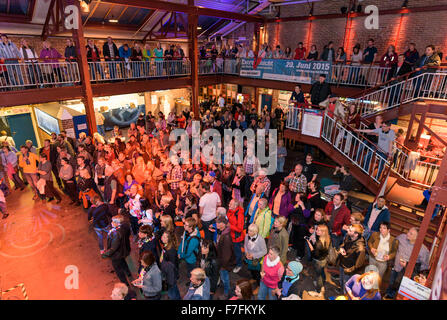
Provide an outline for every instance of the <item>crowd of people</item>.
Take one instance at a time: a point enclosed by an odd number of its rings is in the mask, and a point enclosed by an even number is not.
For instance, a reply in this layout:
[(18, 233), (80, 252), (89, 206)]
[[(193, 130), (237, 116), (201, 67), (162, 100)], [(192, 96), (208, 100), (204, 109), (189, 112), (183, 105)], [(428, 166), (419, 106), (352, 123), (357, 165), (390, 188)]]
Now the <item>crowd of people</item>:
[[(428, 46), (424, 55), (420, 56), (414, 43), (410, 43), (406, 51), (398, 55), (394, 46), (390, 45), (385, 53), (380, 58), (373, 39), (369, 39), (365, 48), (361, 51), (361, 45), (357, 42), (349, 58), (342, 46), (336, 50), (331, 40), (319, 54), (316, 46), (312, 45), (309, 52), (300, 41), (294, 51), (288, 46), (284, 51), (279, 44), (274, 50), (266, 43), (261, 46), (258, 53), (245, 44), (222, 45), (218, 48), (215, 44), (202, 46), (199, 51), (199, 68), (201, 72), (221, 72), (224, 68), (224, 60), (229, 61), (231, 72), (236, 72), (242, 58), (288, 59), (314, 61), (329, 61), (341, 68), (335, 68), (331, 80), (342, 79), (352, 84), (384, 82), (425, 66), (435, 67), (441, 65), (443, 54), (432, 45)], [(166, 45), (164, 50), (160, 42), (154, 47), (149, 43), (144, 44), (136, 42), (131, 45), (125, 43), (118, 47), (110, 36), (101, 46), (92, 39), (87, 40), (86, 48), (92, 81), (111, 81), (126, 78), (143, 78), (155, 76), (187, 74), (186, 57), (185, 52), (179, 44)], [(47, 40), (42, 43), (42, 48), (38, 54), (38, 49), (31, 46), (26, 38), (21, 38), (19, 45), (10, 40), (6, 34), (2, 34), (0, 44), (0, 83), (5, 87), (19, 87), (32, 84), (53, 85), (57, 82), (68, 83), (75, 81), (74, 73), (69, 63), (78, 61), (78, 54), (72, 39), (67, 39), (65, 50), (62, 54)], [(373, 74), (363, 72), (360, 66), (365, 64), (370, 65), (377, 62), (380, 67), (389, 69), (389, 73), (381, 69)], [(39, 65), (35, 63), (43, 61), (44, 65)], [(66, 63), (58, 63), (64, 59)], [(349, 62), (350, 67), (345, 70)]]
[[(5, 139), (2, 143), (2, 173), (7, 185), (23, 191), (26, 183), (32, 190), (36, 201), (60, 202), (68, 198), (71, 202), (62, 205), (83, 207), (97, 237), (99, 254), (110, 261), (119, 280), (112, 293), (112, 299), (135, 299), (139, 290), (146, 300), (159, 300), (166, 294), (168, 299), (207, 300), (219, 295), (221, 299), (243, 300), (258, 299), (300, 299), (309, 294), (324, 295), (328, 284), (337, 286), (337, 294), (353, 300), (380, 299), (385, 288), (387, 298), (394, 298), (419, 231), (415, 227), (395, 239), (390, 233), (389, 214), (384, 197), (378, 197), (363, 215), (350, 206), (347, 190), (338, 190), (327, 203), (321, 196), (320, 175), (310, 153), (300, 163), (292, 159), (293, 171), (283, 173), (287, 152), (280, 137), (277, 153), (281, 170), (268, 176), (245, 139), (241, 164), (226, 162), (215, 164), (199, 156), (200, 162), (188, 163), (187, 159), (170, 156), (169, 152), (175, 141), (168, 141), (171, 130), (184, 127), (189, 136), (194, 115), (186, 109), (180, 117), (186, 121), (166, 120), (164, 113), (141, 115), (124, 134), (117, 126), (113, 131), (112, 144), (97, 132), (91, 137), (81, 133), (76, 140), (63, 131), (59, 134), (53, 133), (39, 150), (29, 141), (18, 150)], [(223, 105), (210, 104), (202, 106), (200, 117), (201, 129), (214, 128), (220, 132), (226, 129), (271, 129), (281, 127), (285, 117), (280, 107), (257, 114), (255, 107), (245, 104)], [(415, 271), (421, 279), (428, 268), (428, 249), (424, 246), (420, 253)], [(350, 169), (345, 167), (334, 173), (340, 180), (340, 187), (349, 188), (352, 184), (346, 178)], [(179, 287), (181, 269), (186, 269), (189, 279), (186, 294), (181, 298)], [(138, 270), (130, 270), (127, 260), (132, 251), (137, 251)], [(8, 216), (3, 188), (0, 188), (0, 208), (4, 219)], [(243, 268), (250, 276), (232, 283), (230, 273), (240, 274)], [(391, 269), (388, 288), (381, 286), (381, 278)], [(224, 293), (217, 293), (220, 284)]]

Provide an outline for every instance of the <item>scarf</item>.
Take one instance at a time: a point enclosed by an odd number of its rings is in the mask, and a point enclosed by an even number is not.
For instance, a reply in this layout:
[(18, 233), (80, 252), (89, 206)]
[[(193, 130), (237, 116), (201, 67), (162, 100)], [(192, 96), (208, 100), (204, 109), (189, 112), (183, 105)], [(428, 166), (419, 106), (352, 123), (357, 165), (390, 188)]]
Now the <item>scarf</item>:
[(275, 260), (271, 261), (267, 255), (267, 257), (265, 261), (267, 266), (269, 267), (273, 267), (277, 265), (280, 261), (280, 257), (278, 256)]
[(382, 236), (382, 234), (380, 234), (380, 240), (377, 249), (377, 253), (376, 260), (381, 261), (383, 261), (383, 257), (389, 253), (389, 246), (390, 234), (389, 234), (385, 237)]

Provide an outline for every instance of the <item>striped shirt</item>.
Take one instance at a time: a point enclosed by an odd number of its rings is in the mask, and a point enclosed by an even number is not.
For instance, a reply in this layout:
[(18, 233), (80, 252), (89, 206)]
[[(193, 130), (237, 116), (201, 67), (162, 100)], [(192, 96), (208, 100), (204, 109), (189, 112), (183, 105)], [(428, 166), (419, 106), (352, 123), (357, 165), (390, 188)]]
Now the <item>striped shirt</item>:
[(13, 42), (10, 41), (7, 43), (0, 42), (0, 58), (9, 59), (16, 59), (16, 60), (20, 58), (20, 53), (17, 47)]

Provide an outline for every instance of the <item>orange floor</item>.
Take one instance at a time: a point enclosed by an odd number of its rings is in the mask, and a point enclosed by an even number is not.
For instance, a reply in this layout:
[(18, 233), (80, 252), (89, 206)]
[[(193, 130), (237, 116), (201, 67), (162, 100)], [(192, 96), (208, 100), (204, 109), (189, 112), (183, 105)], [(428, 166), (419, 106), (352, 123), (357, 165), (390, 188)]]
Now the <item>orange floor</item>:
[[(30, 299), (110, 299), (111, 290), (116, 279), (112, 269), (110, 261), (102, 259), (99, 253), (99, 249), (94, 232), (88, 225), (86, 214), (80, 207), (68, 206), (69, 200), (65, 195), (61, 204), (36, 202), (32, 200), (32, 194), (29, 190), (13, 192), (7, 199), (7, 204), (10, 215), (6, 220), (0, 220), (0, 285), (2, 290), (6, 290), (20, 283), (24, 283)], [(70, 265), (76, 266), (79, 271), (79, 289), (69, 290), (65, 288), (66, 273), (65, 268)], [(4, 299), (23, 299), (20, 291), (15, 290), (4, 295)]]

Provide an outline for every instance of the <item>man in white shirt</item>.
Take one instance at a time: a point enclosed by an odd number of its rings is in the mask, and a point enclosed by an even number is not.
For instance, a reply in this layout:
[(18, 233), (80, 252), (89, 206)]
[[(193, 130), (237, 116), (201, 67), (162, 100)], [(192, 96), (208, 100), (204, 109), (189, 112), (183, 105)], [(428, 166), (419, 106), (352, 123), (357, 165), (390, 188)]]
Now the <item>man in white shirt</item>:
[(222, 94), (221, 94), (218, 99), (218, 104), (220, 108), (223, 108), (225, 105), (225, 99)]
[(209, 183), (202, 183), (201, 187), (204, 193), (200, 199), (199, 203), (200, 213), (202, 224), (203, 229), (205, 234), (205, 239), (213, 240), (213, 233), (208, 228), (215, 223), (216, 215), (216, 211), (219, 206), (221, 206), (221, 200), (219, 196), (216, 192), (211, 192)]

